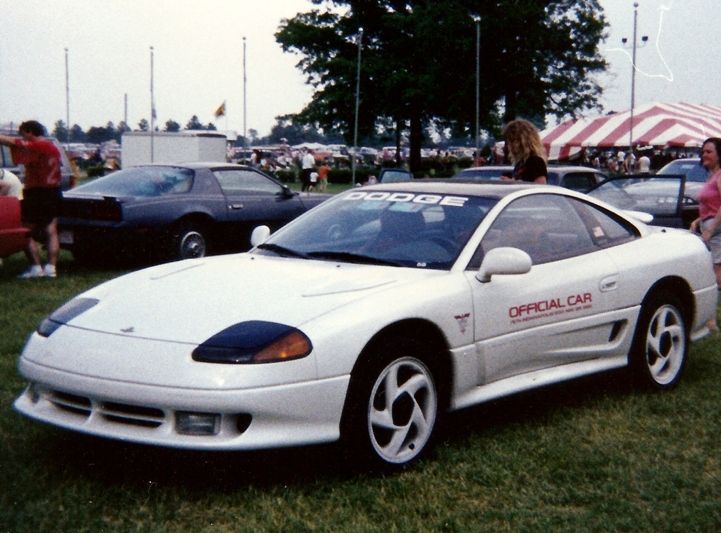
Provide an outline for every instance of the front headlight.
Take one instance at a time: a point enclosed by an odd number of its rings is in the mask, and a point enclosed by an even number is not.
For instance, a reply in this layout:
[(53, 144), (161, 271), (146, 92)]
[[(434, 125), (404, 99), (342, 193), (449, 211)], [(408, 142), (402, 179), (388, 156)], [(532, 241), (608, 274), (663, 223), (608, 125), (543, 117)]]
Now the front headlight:
[(73, 319), (97, 304), (99, 300), (92, 298), (75, 298), (62, 306), (52, 313), (49, 317), (45, 318), (37, 328), (37, 332), (44, 337), (48, 337), (61, 326)]
[(298, 359), (309, 355), (312, 350), (312, 344), (306, 335), (296, 328), (282, 324), (263, 321), (248, 321), (231, 326), (211, 337), (196, 348), (192, 355), (193, 360), (201, 362), (229, 364), (252, 364), (278, 362)]

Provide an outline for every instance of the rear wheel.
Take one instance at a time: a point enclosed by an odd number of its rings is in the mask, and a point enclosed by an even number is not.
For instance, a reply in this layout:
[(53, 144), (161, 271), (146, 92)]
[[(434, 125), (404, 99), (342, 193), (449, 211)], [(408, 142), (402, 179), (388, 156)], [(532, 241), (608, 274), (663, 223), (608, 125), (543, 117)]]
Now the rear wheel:
[(401, 469), (416, 461), (429, 448), (437, 421), (439, 402), (438, 390), (433, 373), (424, 360), (422, 346), (412, 341), (397, 341), (385, 345), (359, 367), (352, 377), (342, 428), (342, 437), (347, 448), (354, 453), (353, 459), (386, 470)]
[(662, 292), (651, 296), (643, 305), (633, 345), (631, 364), (637, 383), (642, 386), (657, 389), (670, 389), (678, 383), (686, 363), (688, 351), (688, 331), (680, 303), (676, 297), (670, 294)]
[(190, 222), (182, 222), (173, 233), (170, 258), (179, 260), (204, 257), (207, 253), (207, 249), (208, 245), (205, 230), (201, 224)]

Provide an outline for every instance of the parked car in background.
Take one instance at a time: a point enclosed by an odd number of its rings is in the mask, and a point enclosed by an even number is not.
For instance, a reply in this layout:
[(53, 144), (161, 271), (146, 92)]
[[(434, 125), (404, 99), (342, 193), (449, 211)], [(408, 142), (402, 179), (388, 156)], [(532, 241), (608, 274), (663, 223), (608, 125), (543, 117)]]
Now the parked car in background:
[(656, 172), (656, 176), (677, 175), (685, 175), (685, 184), (683, 194), (683, 204), (684, 220), (687, 227), (694, 219), (698, 217), (698, 194), (708, 178), (708, 172), (701, 164), (700, 158), (681, 158), (670, 162)]
[(708, 172), (701, 164), (700, 158), (681, 158), (670, 162), (661, 168), (655, 173), (658, 175), (677, 175), (681, 174), (687, 177), (687, 187), (697, 183), (704, 184), (708, 177)]
[(411, 181), (414, 179), (413, 174), (408, 170), (400, 168), (382, 168), (379, 174), (378, 179), (378, 183), (393, 183)]
[(499, 182), (482, 184), (419, 180), (375, 185), (342, 192), (268, 237), (268, 228), (257, 228), (252, 252), (164, 264), (125, 275), (79, 295), (43, 320), (24, 348), (17, 367), (28, 384), (13, 406), (30, 418), (73, 431), (149, 445), (208, 450), (246, 450), (342, 441), (351, 463), (393, 470), (409, 466), (431, 446), (439, 421), (449, 412), (528, 390), (608, 370), (627, 368), (640, 386), (653, 390), (671, 390), (682, 377), (691, 342), (710, 334), (707, 323), (716, 317), (718, 292), (709, 252), (701, 239), (687, 231), (650, 227), (589, 196), (558, 187)]
[[(49, 140), (57, 147), (61, 155), (61, 172), (62, 178), (61, 183), (61, 187), (64, 191), (70, 189), (74, 183), (74, 178), (70, 162), (64, 147), (53, 137), (45, 137)], [(24, 165), (15, 163), (13, 159), (10, 147), (4, 145), (0, 145), (0, 168), (9, 170), (18, 176), (22, 182), (24, 182), (25, 172)], [(0, 133), (13, 136), (17, 136), (16, 132), (0, 131)]]
[(277, 180), (251, 167), (224, 163), (190, 163), (175, 165), (145, 165), (119, 171), (85, 184), (65, 193), (59, 225), (61, 247), (71, 250), (77, 259), (91, 261), (98, 258), (121, 257), (140, 254), (155, 259), (182, 259), (229, 251), (242, 251), (250, 248), (250, 234), (255, 225), (264, 224), (276, 229), (326, 199), (329, 195), (314, 193), (297, 194)]
[[(686, 179), (685, 175), (667, 175), (650, 178), (645, 174), (642, 175), (626, 175), (609, 178), (587, 193), (591, 196), (604, 201), (619, 209), (650, 214), (654, 219), (648, 223), (657, 226), (687, 228), (690, 222), (687, 200), (683, 193), (685, 187)], [(696, 212), (699, 210), (696, 204)]]
[(21, 225), (21, 212), (19, 199), (13, 196), (0, 196), (0, 259), (7, 257), (26, 248), (28, 242), (29, 234), (29, 229)]
[[(590, 167), (558, 165), (548, 165), (547, 183), (553, 185), (558, 185), (562, 187), (582, 192), (588, 191), (606, 179), (607, 175), (599, 170)], [(490, 166), (472, 167), (462, 170), (453, 177), (453, 179), (469, 180), (482, 179), (499, 179), (512, 176), (513, 166), (507, 165), (498, 166)]]
[(460, 171), (450, 179), (469, 180), (491, 180), (500, 179), (503, 177), (512, 177), (513, 166), (507, 165), (486, 165), (488, 166), (471, 167), (460, 170)]

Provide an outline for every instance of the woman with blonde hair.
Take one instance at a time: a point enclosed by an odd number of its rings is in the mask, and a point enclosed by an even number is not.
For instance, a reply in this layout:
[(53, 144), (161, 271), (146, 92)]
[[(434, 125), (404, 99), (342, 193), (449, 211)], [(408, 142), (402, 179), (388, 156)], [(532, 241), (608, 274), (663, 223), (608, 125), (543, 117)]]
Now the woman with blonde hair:
[(511, 161), (514, 165), (513, 178), (517, 180), (544, 184), (547, 183), (547, 172), (546, 155), (538, 131), (533, 124), (526, 120), (517, 119), (508, 123), (503, 130), (507, 151)]

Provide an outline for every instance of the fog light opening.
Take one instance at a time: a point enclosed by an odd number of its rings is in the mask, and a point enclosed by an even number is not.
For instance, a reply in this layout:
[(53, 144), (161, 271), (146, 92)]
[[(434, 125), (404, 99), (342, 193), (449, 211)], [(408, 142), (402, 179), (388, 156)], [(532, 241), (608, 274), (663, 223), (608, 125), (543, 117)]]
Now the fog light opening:
[(177, 412), (176, 415), (176, 431), (180, 434), (194, 436), (210, 436), (218, 434), (220, 426), (220, 415), (213, 413)]

